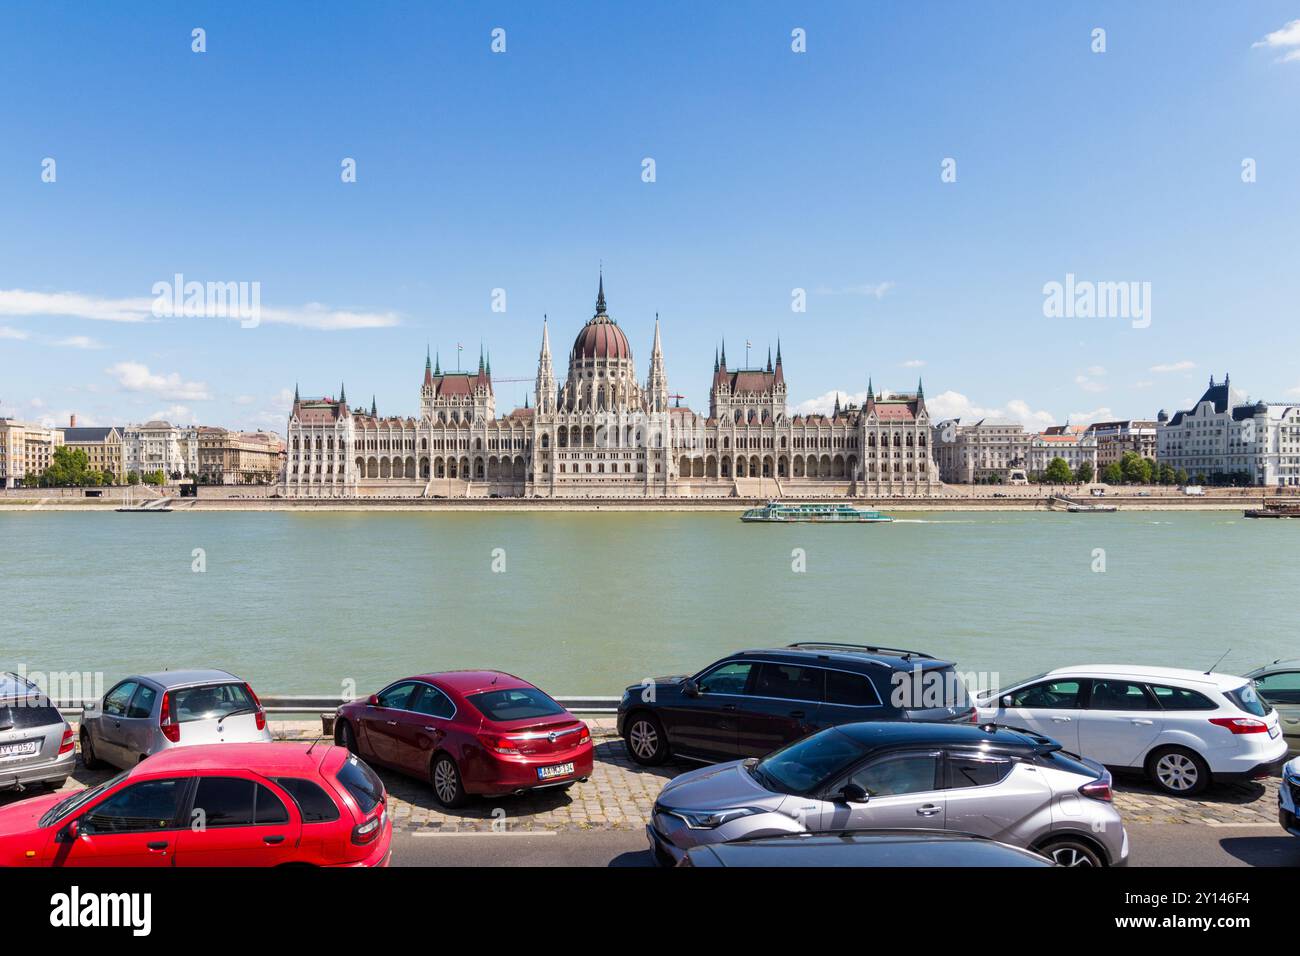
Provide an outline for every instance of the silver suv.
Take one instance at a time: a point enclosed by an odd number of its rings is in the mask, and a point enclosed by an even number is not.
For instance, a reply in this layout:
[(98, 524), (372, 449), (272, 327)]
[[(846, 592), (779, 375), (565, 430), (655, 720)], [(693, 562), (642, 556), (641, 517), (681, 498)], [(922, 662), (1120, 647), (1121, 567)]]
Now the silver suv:
[(816, 733), (763, 758), (729, 762), (688, 772), (670, 781), (662, 790), (647, 829), (652, 850), (659, 863), (676, 864), (693, 847), (744, 838), (787, 833), (909, 828), (970, 833), (1039, 852), (1062, 866), (1125, 866), (1129, 851), (1127, 835), (1112, 801), (1110, 774), (1099, 764), (1063, 752), (1054, 740), (1020, 731), (992, 726), (899, 722), (869, 722), (843, 725)]
[(263, 708), (248, 683), (221, 670), (184, 670), (133, 676), (114, 685), (101, 701), (87, 702), (81, 723), (80, 736), (83, 761), (91, 770), (105, 763), (127, 770), (146, 757), (163, 750), (191, 744), (269, 742), (272, 738)]
[(0, 790), (22, 788), (34, 784), (48, 784), (56, 789), (61, 787), (75, 766), (75, 743), (70, 725), (36, 685), (16, 674), (5, 672), (0, 674)]

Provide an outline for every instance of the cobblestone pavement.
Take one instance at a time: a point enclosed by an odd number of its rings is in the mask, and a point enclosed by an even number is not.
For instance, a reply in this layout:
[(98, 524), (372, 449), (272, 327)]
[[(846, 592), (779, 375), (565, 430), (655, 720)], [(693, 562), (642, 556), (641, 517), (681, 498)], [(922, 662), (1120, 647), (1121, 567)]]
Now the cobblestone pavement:
[[(475, 800), (463, 809), (448, 812), (436, 804), (429, 783), (376, 767), (388, 790), (394, 826), (407, 830), (439, 832), (578, 830), (601, 828), (640, 829), (647, 823), (651, 807), (665, 781), (697, 765), (673, 761), (662, 767), (646, 768), (632, 763), (621, 740), (614, 735), (612, 718), (588, 719), (596, 739), (595, 764), (591, 778), (564, 791), (550, 790), (527, 795)], [(1158, 823), (1197, 824), (1212, 826), (1276, 825), (1278, 778), (1248, 783), (1216, 785), (1195, 800), (1161, 795), (1137, 777), (1117, 779), (1115, 803), (1126, 823)], [(283, 739), (310, 739), (319, 735), (319, 726), (303, 722), (275, 722), (272, 730)], [(80, 764), (65, 789), (75, 789), (108, 779), (109, 771), (87, 771)], [(22, 797), (11, 792), (0, 795), (0, 805)]]

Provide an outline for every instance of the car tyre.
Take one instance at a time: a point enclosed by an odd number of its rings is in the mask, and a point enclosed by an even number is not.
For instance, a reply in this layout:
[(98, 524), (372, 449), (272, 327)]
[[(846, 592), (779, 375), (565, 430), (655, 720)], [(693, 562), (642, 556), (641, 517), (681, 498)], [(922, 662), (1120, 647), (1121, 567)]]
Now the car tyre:
[(1146, 769), (1147, 776), (1156, 788), (1168, 795), (1186, 797), (1197, 795), (1208, 787), (1212, 779), (1211, 771), (1203, 758), (1192, 750), (1180, 747), (1166, 747), (1154, 751), (1147, 760)]
[(448, 809), (463, 807), (469, 800), (464, 788), (460, 773), (455, 761), (449, 754), (442, 752), (435, 757), (430, 770), (430, 780), (435, 798), (439, 804)]
[(652, 714), (645, 712), (636, 712), (629, 717), (624, 734), (624, 740), (628, 754), (634, 762), (646, 766), (660, 765), (666, 761), (669, 755), (668, 740), (661, 721)]
[(89, 732), (83, 729), (80, 734), (80, 740), (82, 757), (82, 761), (86, 769), (91, 770), (101, 769), (105, 766), (104, 762), (97, 757), (93, 745), (93, 741)]
[(1051, 860), (1059, 866), (1070, 867), (1085, 867), (1098, 868), (1105, 865), (1105, 861), (1093, 845), (1084, 840), (1068, 837), (1050, 840), (1039, 847), (1036, 852)]
[(340, 722), (336, 731), (335, 740), (336, 744), (343, 747), (350, 753), (354, 755), (358, 755), (357, 743), (355, 735), (349, 722), (345, 720)]

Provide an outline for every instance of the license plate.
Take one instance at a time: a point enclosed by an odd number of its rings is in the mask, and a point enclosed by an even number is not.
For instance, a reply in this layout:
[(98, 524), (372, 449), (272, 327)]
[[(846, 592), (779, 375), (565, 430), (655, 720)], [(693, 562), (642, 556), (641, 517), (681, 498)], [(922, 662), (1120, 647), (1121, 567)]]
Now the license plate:
[(39, 741), (35, 740), (30, 740), (12, 743), (0, 744), (0, 758), (6, 758), (35, 755), (39, 749)]
[(1269, 732), (1270, 738), (1274, 738), (1278, 737), (1281, 732), (1279, 726), (1274, 726), (1269, 728)]
[(537, 772), (539, 780), (545, 780), (568, 775), (574, 773), (574, 764), (571, 762), (563, 764), (537, 768)]

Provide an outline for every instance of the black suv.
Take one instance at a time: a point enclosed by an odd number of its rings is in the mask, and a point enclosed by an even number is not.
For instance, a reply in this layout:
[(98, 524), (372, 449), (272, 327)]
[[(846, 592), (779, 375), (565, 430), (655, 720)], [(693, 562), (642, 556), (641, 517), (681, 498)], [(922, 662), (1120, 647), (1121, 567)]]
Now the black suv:
[(952, 664), (920, 652), (888, 647), (825, 643), (798, 643), (779, 649), (742, 651), (723, 658), (691, 677), (667, 677), (627, 687), (619, 704), (617, 727), (633, 760), (644, 765), (660, 764), (671, 755), (708, 762), (763, 755), (811, 733), (832, 726), (869, 720), (974, 721), (977, 715)]

